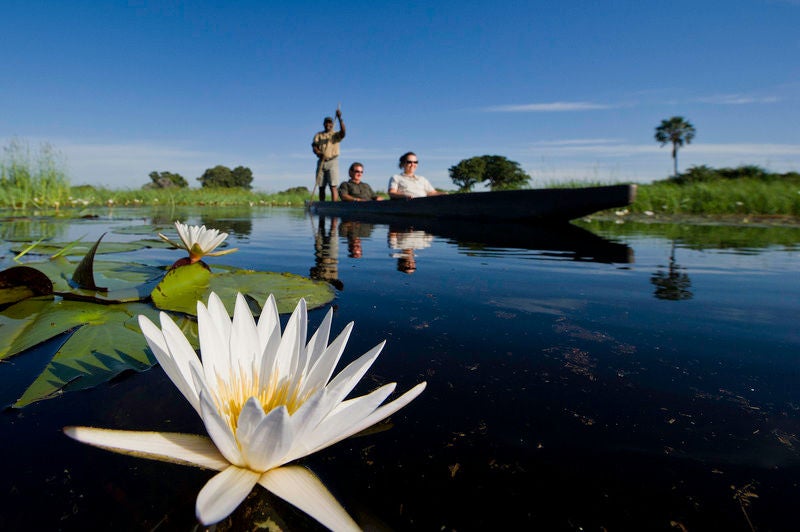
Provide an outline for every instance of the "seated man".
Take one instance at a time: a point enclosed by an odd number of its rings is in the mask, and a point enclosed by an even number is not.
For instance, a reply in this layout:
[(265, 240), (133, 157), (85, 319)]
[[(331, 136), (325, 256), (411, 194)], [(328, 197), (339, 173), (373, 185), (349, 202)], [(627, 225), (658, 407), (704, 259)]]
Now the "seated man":
[(339, 195), (342, 201), (359, 201), (382, 200), (384, 199), (377, 195), (369, 185), (361, 181), (364, 172), (363, 165), (358, 162), (354, 162), (349, 169), (350, 180), (339, 185)]

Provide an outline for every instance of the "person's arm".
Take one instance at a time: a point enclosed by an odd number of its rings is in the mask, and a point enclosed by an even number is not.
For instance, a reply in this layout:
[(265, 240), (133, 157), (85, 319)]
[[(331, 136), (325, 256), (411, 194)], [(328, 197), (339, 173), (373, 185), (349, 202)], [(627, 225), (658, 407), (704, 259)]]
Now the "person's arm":
[(312, 146), (312, 150), (317, 157), (319, 158), (323, 157), (323, 153), (319, 145), (318, 139), (319, 135), (315, 135), (312, 141), (311, 146)]
[(425, 182), (426, 190), (426, 195), (429, 196), (433, 196), (446, 194), (447, 193), (437, 191), (430, 183), (430, 182), (426, 180)]
[(398, 184), (395, 180), (394, 176), (392, 176), (389, 181), (388, 187), (387, 188), (387, 192), (391, 200), (392, 199), (407, 199), (407, 196), (404, 194), (398, 193)]
[(348, 193), (348, 188), (346, 187), (346, 183), (342, 183), (339, 187), (338, 192), (339, 190), (339, 196), (341, 200), (349, 202), (354, 201), (358, 201), (358, 199)]
[(336, 116), (339, 122), (340, 132), (340, 140), (344, 138), (346, 134), (346, 128), (344, 123), (343, 123), (341, 111), (340, 109), (337, 109), (336, 114)]
[(402, 200), (411, 199), (411, 196), (408, 195), (403, 193), (399, 192), (396, 186), (393, 188), (395, 189), (389, 188), (388, 193), (390, 199), (397, 200)]

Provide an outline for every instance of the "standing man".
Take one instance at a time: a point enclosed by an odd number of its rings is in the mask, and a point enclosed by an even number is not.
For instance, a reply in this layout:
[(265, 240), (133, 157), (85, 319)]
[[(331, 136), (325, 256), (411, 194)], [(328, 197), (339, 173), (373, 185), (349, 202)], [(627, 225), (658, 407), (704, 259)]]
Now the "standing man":
[(318, 158), (316, 176), (316, 184), (319, 188), (319, 201), (325, 201), (326, 195), (326, 187), (330, 187), (333, 201), (338, 201), (337, 187), (339, 183), (338, 174), (338, 157), (340, 153), (340, 142), (344, 139), (346, 132), (345, 126), (342, 120), (341, 110), (337, 108), (336, 115), (339, 122), (339, 131), (334, 131), (334, 120), (330, 117), (326, 117), (323, 122), (324, 130), (315, 135), (312, 144), (312, 149)]
[(342, 201), (358, 201), (383, 200), (383, 198), (377, 195), (373, 190), (370, 185), (362, 181), (364, 170), (363, 165), (359, 162), (353, 162), (348, 170), (350, 180), (343, 183), (339, 186), (339, 196)]

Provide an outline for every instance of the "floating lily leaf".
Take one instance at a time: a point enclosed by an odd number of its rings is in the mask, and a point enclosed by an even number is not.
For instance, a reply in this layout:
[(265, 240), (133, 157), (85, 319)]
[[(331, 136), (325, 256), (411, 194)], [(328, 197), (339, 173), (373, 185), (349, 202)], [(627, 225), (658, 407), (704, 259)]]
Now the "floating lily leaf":
[(107, 288), (97, 286), (94, 279), (93, 267), (96, 250), (105, 234), (103, 233), (89, 251), (82, 259), (72, 276), (72, 280), (79, 288), (93, 290), (106, 291)]
[[(95, 261), (93, 267), (95, 280), (108, 287), (108, 293), (102, 293), (88, 292), (96, 295), (98, 301), (115, 301), (138, 300), (147, 298), (154, 285), (164, 274), (164, 268), (142, 264), (111, 261)], [(68, 281), (77, 264), (59, 256), (59, 258), (44, 262), (31, 263), (27, 265), (42, 271), (53, 283), (55, 292), (62, 294), (73, 292), (80, 293), (80, 289), (74, 289)]]
[(0, 307), (12, 303), (35, 296), (42, 295), (48, 295), (53, 293), (53, 284), (47, 276), (38, 270), (27, 266), (17, 266), (0, 271)]
[(203, 297), (206, 292), (212, 274), (201, 261), (193, 264), (187, 264), (170, 270), (152, 292), (151, 296), (154, 303), (159, 309), (183, 312), (192, 315), (196, 315), (196, 304), (198, 300), (208, 300)]
[(157, 311), (147, 304), (101, 305), (62, 301), (56, 310), (45, 310), (37, 321), (40, 326), (43, 320), (55, 320), (61, 324), (73, 321), (75, 316), (79, 316), (86, 321), (56, 352), (53, 358), (42, 373), (28, 388), (13, 406), (20, 408), (33, 402), (52, 397), (63, 392), (88, 389), (108, 381), (125, 370), (143, 371), (156, 363), (138, 326), (137, 315), (143, 314), (157, 321)]
[[(91, 248), (90, 244), (75, 242), (76, 243), (53, 242), (39, 244), (27, 253), (31, 255), (46, 255), (51, 256), (55, 255), (64, 256), (82, 256), (89, 252)], [(135, 251), (148, 246), (143, 243), (145, 241), (138, 241), (136, 242), (103, 242), (96, 251), (97, 254), (105, 254)], [(16, 253), (22, 250), (22, 247), (13, 247), (12, 251)]]
[(0, 312), (0, 337), (4, 338), (0, 346), (0, 360), (10, 357), (38, 344), (71, 328), (80, 324), (80, 316), (76, 316), (74, 320), (68, 320), (64, 323), (51, 326), (43, 325), (37, 329), (37, 321), (45, 309), (52, 307), (54, 303), (51, 298), (30, 298), (17, 303)]
[(154, 304), (161, 309), (195, 315), (197, 300), (206, 302), (211, 292), (215, 292), (222, 300), (230, 312), (233, 311), (236, 293), (240, 292), (251, 300), (262, 306), (271, 292), (275, 296), (280, 313), (292, 312), (300, 298), (305, 298), (309, 308), (317, 308), (333, 300), (335, 293), (328, 283), (313, 280), (293, 274), (242, 270), (227, 266), (215, 266), (214, 273), (202, 274), (199, 270), (208, 271), (201, 265), (197, 263), (172, 269), (152, 294)]

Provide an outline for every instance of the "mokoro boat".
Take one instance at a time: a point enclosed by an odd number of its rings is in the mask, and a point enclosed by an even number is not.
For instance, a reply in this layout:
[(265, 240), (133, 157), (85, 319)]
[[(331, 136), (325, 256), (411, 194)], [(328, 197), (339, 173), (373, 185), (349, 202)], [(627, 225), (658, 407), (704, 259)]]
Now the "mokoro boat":
[(392, 216), (429, 217), (441, 219), (464, 219), (489, 221), (542, 222), (560, 221), (564, 222), (585, 216), (601, 210), (629, 205), (635, 199), (636, 184), (577, 188), (557, 188), (451, 194), (404, 200), (369, 201), (363, 202), (309, 202), (310, 211), (318, 215), (337, 216), (367, 214), (373, 216), (387, 215)]

